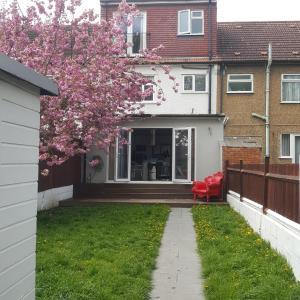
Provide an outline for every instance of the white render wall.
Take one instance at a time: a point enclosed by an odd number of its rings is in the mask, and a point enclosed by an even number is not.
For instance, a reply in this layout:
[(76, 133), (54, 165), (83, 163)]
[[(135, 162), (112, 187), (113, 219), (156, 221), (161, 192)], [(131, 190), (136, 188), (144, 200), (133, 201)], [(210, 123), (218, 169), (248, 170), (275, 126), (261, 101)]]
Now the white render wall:
[[(143, 118), (132, 121), (127, 124), (124, 124), (124, 127), (135, 128), (183, 128), (190, 127), (195, 128), (195, 180), (202, 180), (207, 176), (222, 169), (222, 164), (220, 143), (223, 141), (223, 119), (215, 117), (213, 118), (189, 117), (153, 117), (144, 119)], [(105, 182), (107, 174), (107, 156), (106, 152), (94, 148), (87, 156), (87, 161), (91, 160), (94, 155), (100, 155), (104, 163), (104, 167), (101, 171), (96, 173), (90, 168), (88, 162), (86, 170), (87, 177), (91, 176), (91, 183), (100, 183)]]
[(35, 254), (36, 232), (37, 192), (38, 168), (39, 122), (40, 103), (39, 98), (39, 89), (32, 86), (23, 84), (0, 73), (0, 80), (0, 300), (35, 299)]
[(285, 257), (292, 268), (295, 276), (298, 281), (300, 281), (300, 225), (270, 210), (267, 210), (267, 214), (263, 214), (262, 205), (256, 203), (248, 199), (244, 198), (242, 203), (239, 200), (239, 195), (231, 191), (227, 196), (227, 200), (231, 207), (243, 216), (254, 231), (261, 235), (262, 238), (270, 243), (272, 247)]
[(38, 211), (50, 209), (58, 206), (60, 201), (67, 200), (73, 198), (73, 185), (68, 185), (70, 186), (67, 186), (56, 188), (51, 189), (41, 192), (38, 193), (38, 198), (37, 209)]
[[(179, 82), (178, 93), (175, 93), (172, 88), (173, 86), (172, 82), (168, 77), (170, 76), (163, 73), (165, 72), (158, 67), (158, 71), (152, 71), (151, 66), (139, 66), (135, 69), (146, 76), (154, 76), (155, 82), (159, 79), (162, 81), (161, 86), (164, 92), (166, 100), (159, 106), (153, 102), (154, 103), (147, 103), (143, 109), (145, 114), (208, 114), (208, 83), (209, 79), (208, 72), (208, 65), (197, 65), (197, 68), (194, 64), (189, 67), (188, 65), (171, 65), (171, 75), (175, 77), (178, 84)], [(207, 92), (201, 93), (183, 93), (183, 80), (182, 76), (187, 74), (207, 74)], [(212, 93), (211, 102), (212, 114), (216, 114), (216, 107), (217, 103), (216, 99), (217, 95), (217, 66), (212, 67)], [(154, 99), (155, 101), (155, 94)]]

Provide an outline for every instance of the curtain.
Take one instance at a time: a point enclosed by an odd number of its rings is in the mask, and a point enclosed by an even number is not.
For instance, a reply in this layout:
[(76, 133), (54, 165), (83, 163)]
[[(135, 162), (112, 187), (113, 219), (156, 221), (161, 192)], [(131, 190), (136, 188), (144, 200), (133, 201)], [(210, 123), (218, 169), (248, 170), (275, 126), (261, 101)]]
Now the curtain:
[(281, 147), (282, 145), (281, 154), (283, 156), (290, 156), (290, 135), (288, 134), (282, 134), (281, 141)]
[(283, 101), (300, 102), (300, 82), (283, 82)]

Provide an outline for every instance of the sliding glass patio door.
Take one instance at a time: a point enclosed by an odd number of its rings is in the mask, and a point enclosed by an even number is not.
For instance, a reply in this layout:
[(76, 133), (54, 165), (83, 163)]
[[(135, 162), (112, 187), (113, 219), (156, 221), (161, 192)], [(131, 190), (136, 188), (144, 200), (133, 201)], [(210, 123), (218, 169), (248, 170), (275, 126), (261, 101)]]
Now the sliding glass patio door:
[(173, 177), (173, 181), (178, 182), (191, 182), (191, 153), (192, 155), (191, 146), (191, 128), (174, 128), (173, 131), (173, 165), (172, 169)]
[(118, 181), (130, 181), (130, 175), (131, 171), (130, 170), (131, 164), (130, 159), (131, 161), (131, 132), (126, 129), (122, 129), (119, 136), (116, 141), (116, 146), (117, 144), (116, 151), (115, 180)]

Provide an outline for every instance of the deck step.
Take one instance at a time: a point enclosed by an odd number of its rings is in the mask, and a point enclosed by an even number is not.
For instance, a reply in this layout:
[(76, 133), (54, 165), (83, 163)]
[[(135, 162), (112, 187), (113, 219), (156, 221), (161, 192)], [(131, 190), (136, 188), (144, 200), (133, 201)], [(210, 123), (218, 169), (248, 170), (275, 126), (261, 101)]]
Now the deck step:
[(190, 199), (128, 199), (118, 199), (114, 198), (110, 199), (88, 198), (82, 199), (72, 199), (58, 202), (60, 207), (84, 206), (91, 206), (105, 204), (147, 204), (151, 205), (156, 204), (164, 204), (169, 205), (173, 207), (191, 207), (194, 205), (227, 205), (227, 203), (222, 201), (218, 199), (213, 202), (206, 202), (194, 201)]
[(122, 199), (193, 199), (193, 196), (191, 192), (191, 184), (136, 184), (120, 183), (116, 184), (110, 183), (105, 184), (86, 184), (75, 186), (74, 191), (74, 197), (80, 199), (90, 197), (90, 198), (109, 199), (117, 198)]

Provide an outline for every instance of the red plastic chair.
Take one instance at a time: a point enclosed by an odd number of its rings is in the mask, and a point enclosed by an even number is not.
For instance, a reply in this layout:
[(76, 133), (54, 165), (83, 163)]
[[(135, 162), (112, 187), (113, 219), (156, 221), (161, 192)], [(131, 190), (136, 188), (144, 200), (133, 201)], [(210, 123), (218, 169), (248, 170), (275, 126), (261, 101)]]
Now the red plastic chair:
[(209, 176), (204, 179), (204, 181), (195, 181), (193, 182), (192, 191), (194, 196), (194, 200), (196, 200), (198, 195), (199, 198), (204, 198), (205, 196), (207, 203), (211, 197), (218, 197), (220, 198), (222, 194), (222, 185), (223, 177), (224, 177), (222, 172), (218, 172), (213, 175), (214, 176)]

